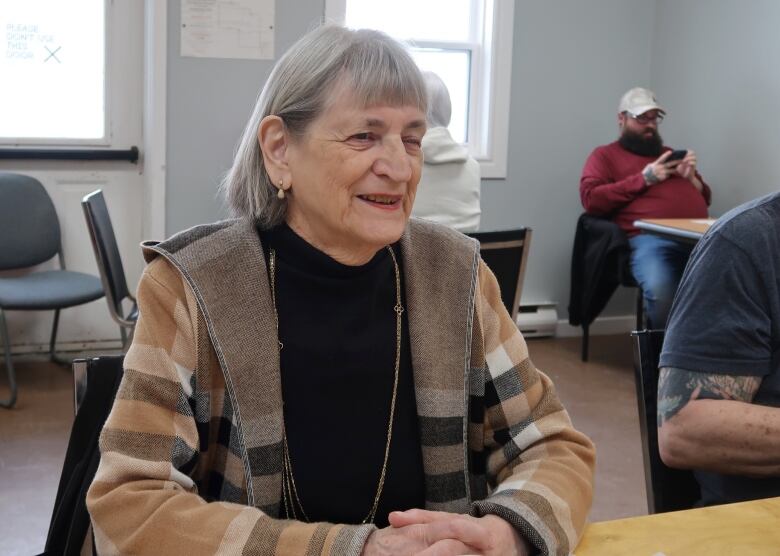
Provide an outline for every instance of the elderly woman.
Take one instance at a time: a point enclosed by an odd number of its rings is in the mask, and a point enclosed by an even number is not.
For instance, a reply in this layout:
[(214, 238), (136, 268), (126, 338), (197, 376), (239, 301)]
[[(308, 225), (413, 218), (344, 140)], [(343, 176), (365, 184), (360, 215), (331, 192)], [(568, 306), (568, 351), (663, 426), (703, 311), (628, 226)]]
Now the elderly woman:
[(325, 26), (306, 35), (279, 60), (260, 96), (224, 185), (237, 219), (192, 228), (164, 242), (145, 244), (148, 265), (138, 289), (141, 314), (118, 396), (101, 438), (101, 462), (87, 499), (99, 552), (129, 554), (527, 554), (568, 554), (578, 541), (591, 500), (594, 451), (589, 439), (573, 429), (549, 379), (532, 366), (522, 337), (503, 307), (495, 279), (479, 257), (477, 243), (448, 228), (409, 219), (422, 166), (421, 142), (425, 132), (426, 95), (421, 75), (404, 49), (384, 34)]
[(412, 215), (449, 226), (461, 232), (473, 232), (479, 229), (481, 212), (480, 203), (481, 174), (479, 163), (470, 156), (466, 148), (454, 140), (448, 130), (450, 123), (452, 110), (449, 92), (443, 80), (436, 73), (425, 71), (423, 75), (428, 95), (427, 125), (428, 129), (423, 140), (424, 166)]

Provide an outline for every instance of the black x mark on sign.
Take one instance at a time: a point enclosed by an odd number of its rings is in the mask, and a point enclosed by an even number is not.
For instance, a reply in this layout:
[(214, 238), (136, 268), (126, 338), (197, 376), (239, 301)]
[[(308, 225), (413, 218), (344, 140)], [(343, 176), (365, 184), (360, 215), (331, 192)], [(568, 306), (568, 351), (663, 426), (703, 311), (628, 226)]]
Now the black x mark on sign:
[(56, 54), (61, 48), (62, 47), (58, 47), (54, 50), (53, 51), (48, 48), (48, 46), (44, 46), (48, 53), (49, 51), (49, 55), (44, 61), (44, 63), (48, 61), (49, 59), (54, 58), (58, 63), (62, 62), (57, 58)]

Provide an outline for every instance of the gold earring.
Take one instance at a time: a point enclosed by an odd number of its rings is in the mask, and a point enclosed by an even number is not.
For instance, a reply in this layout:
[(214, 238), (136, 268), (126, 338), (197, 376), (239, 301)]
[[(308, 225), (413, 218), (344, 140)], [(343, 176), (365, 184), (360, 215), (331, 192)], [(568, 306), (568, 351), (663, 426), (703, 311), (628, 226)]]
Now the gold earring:
[(282, 200), (285, 198), (284, 181), (280, 179), (279, 188), (277, 194), (278, 199)]

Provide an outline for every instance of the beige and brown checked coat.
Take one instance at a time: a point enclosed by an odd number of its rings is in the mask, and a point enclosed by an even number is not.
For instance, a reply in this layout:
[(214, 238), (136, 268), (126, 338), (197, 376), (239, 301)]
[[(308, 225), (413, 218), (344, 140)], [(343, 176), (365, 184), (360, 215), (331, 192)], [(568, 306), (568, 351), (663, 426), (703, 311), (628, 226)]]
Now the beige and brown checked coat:
[[(256, 554), (357, 555), (374, 526), (303, 523), (278, 519), (282, 486), (282, 403), (276, 330), (267, 274), (258, 234), (250, 221), (234, 220), (191, 229), (161, 244), (146, 245), (147, 267), (138, 289), (141, 314), (133, 343), (125, 359), (125, 377), (101, 437), (101, 462), (87, 499), (100, 554)], [(595, 450), (588, 438), (574, 429), (548, 378), (533, 367), (524, 340), (502, 306), (496, 280), (479, 258), (477, 242), (446, 228), (412, 219), (401, 241), (413, 370), (425, 476), (426, 508), (476, 514), (494, 513), (509, 521), (544, 554), (567, 554), (576, 547), (591, 501)]]

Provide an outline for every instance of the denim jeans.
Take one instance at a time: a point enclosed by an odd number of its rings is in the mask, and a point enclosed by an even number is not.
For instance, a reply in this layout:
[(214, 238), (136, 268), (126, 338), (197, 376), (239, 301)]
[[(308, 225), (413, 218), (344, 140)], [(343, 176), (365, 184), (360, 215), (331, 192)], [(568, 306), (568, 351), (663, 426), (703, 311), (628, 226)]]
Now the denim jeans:
[(693, 247), (692, 245), (650, 234), (640, 234), (628, 239), (631, 249), (631, 269), (635, 279), (642, 289), (644, 300), (644, 306), (649, 328), (665, 328), (668, 316), (676, 290)]

